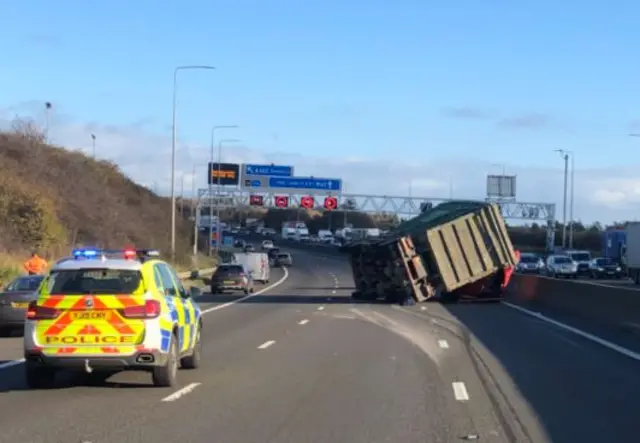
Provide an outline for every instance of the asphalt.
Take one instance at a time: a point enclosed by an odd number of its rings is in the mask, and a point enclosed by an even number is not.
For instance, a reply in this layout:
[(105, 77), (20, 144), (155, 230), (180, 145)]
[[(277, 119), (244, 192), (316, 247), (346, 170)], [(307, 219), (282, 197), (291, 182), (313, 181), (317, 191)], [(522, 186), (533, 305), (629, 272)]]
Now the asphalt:
[[(52, 391), (27, 391), (20, 363), (0, 370), (0, 442), (206, 442), (264, 442), (301, 443), (454, 442), (459, 441), (593, 443), (637, 440), (636, 426), (640, 383), (637, 376), (640, 363), (540, 319), (501, 304), (443, 306), (434, 302), (408, 307), (350, 302), (353, 284), (348, 266), (342, 259), (293, 250), (294, 264), (285, 280), (271, 290), (251, 298), (206, 295), (198, 300), (206, 311), (202, 368), (180, 373), (180, 387), (173, 389), (152, 388), (147, 374), (124, 373), (92, 386), (81, 377), (66, 373)], [(19, 338), (0, 339), (0, 359), (19, 358)], [(283, 278), (283, 270), (273, 270), (271, 284)]]

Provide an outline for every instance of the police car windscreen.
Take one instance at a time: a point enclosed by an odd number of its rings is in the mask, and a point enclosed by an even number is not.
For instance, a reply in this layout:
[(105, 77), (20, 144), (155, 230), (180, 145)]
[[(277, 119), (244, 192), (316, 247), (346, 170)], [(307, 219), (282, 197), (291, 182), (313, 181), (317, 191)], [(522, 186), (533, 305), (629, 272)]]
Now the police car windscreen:
[(129, 270), (107, 269), (82, 269), (80, 270), (71, 270), (55, 271), (51, 273), (48, 283), (49, 294), (81, 295), (88, 294), (129, 294), (135, 292), (138, 288), (142, 278), (139, 271)]

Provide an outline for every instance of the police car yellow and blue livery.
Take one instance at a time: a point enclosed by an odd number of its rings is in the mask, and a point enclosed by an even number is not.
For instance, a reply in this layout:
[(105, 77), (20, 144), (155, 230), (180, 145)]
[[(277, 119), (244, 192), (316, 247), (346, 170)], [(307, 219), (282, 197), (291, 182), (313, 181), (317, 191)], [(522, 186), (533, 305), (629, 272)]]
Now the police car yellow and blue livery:
[(56, 372), (62, 368), (80, 369), (90, 373), (96, 371), (116, 372), (123, 370), (139, 370), (151, 372), (154, 384), (158, 386), (174, 386), (178, 368), (194, 369), (198, 367), (200, 360), (202, 317), (200, 309), (193, 297), (200, 293), (196, 287), (189, 292), (185, 291), (175, 271), (165, 262), (159, 259), (156, 251), (127, 249), (115, 251), (86, 248), (73, 251), (73, 257), (60, 261), (54, 265), (40, 287), (38, 299), (29, 305), (25, 324), (24, 345), (26, 379), (29, 386), (36, 388), (50, 387), (54, 384)]

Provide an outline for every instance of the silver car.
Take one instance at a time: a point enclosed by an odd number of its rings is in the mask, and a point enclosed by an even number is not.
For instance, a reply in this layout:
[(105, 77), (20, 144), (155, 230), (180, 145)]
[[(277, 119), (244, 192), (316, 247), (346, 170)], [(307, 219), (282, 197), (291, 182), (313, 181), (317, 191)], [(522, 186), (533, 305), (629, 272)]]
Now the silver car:
[(564, 255), (553, 255), (548, 257), (546, 267), (547, 274), (552, 277), (578, 278), (578, 264), (568, 256)]
[(30, 301), (36, 300), (38, 296), (38, 289), (44, 278), (44, 275), (31, 275), (14, 278), (0, 294), (0, 336), (10, 335), (13, 330), (21, 329), (24, 325), (26, 312)]
[(285, 266), (289, 267), (293, 265), (291, 254), (286, 252), (282, 252), (277, 254), (274, 260), (276, 266)]

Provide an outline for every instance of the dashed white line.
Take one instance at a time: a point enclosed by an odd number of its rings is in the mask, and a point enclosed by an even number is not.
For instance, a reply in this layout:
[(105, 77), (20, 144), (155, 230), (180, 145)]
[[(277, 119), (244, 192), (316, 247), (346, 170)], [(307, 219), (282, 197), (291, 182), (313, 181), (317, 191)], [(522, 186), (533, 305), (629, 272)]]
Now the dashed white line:
[(336, 294), (336, 290), (332, 290), (332, 294)]
[(274, 340), (270, 340), (260, 345), (257, 349), (258, 349), (262, 350), (267, 348), (271, 346), (276, 343)]
[(175, 401), (191, 392), (196, 388), (202, 384), (200, 383), (195, 382), (197, 383), (192, 383), (162, 399), (162, 402), (171, 402)]
[(222, 304), (214, 306), (210, 308), (202, 310), (201, 313), (204, 314), (222, 309), (243, 301), (259, 295), (280, 285), (288, 278), (288, 272), (287, 268), (283, 268), (284, 276), (279, 280), (273, 284), (254, 293), (248, 295), (236, 300)]
[(449, 345), (447, 341), (445, 340), (439, 340), (438, 343), (440, 348), (445, 349), (449, 349)]
[(299, 325), (303, 325), (307, 324), (309, 320), (308, 319), (304, 319), (298, 322)]
[(462, 382), (454, 382), (452, 383), (455, 399), (459, 401), (468, 401), (469, 399), (469, 395), (466, 388), (465, 384)]
[(324, 306), (320, 306), (316, 309), (320, 311), (324, 310)]

